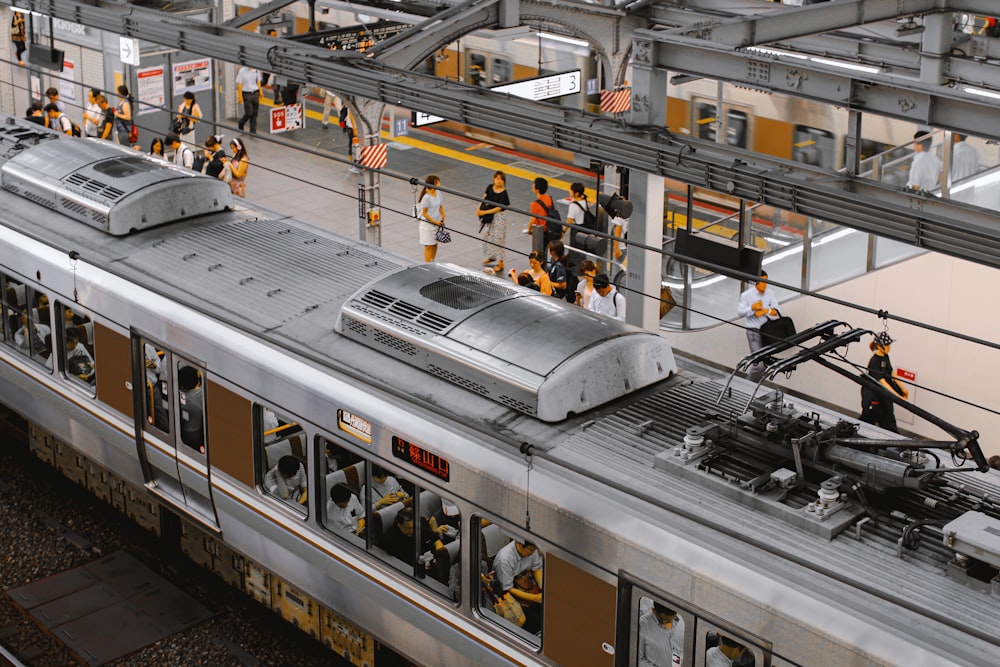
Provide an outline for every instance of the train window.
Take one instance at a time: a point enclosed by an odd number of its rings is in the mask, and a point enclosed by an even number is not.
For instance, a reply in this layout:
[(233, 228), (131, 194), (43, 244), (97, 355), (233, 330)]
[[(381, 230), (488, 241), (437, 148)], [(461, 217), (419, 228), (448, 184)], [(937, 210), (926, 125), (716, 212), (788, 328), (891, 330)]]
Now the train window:
[(725, 131), (726, 145), (746, 148), (748, 144), (749, 126), (749, 116), (747, 112), (737, 109), (727, 109), (726, 114), (726, 126)]
[(765, 667), (768, 663), (765, 659), (766, 655), (764, 651), (752, 642), (728, 630), (717, 627), (699, 617), (698, 621), (697, 654), (703, 656), (705, 667)]
[(439, 594), (454, 601), (460, 600), (460, 563), (461, 517), (455, 504), (429, 490), (423, 490), (410, 481), (392, 474), (377, 464), (371, 464), (330, 439), (318, 438), (319, 445), (327, 462), (326, 471), (320, 485), (326, 492), (322, 522), (327, 530), (362, 547), (368, 547), (394, 567), (411, 575)]
[(542, 635), (544, 554), (530, 540), (522, 536), (507, 533), (491, 522), (481, 519), (479, 523), (479, 554), (481, 585), (479, 608), (485, 617), (502, 627), (536, 645), (540, 645)]
[(509, 59), (502, 58), (493, 58), (491, 61), (491, 85), (496, 86), (508, 82), (512, 80), (512, 65)]
[(829, 131), (802, 125), (796, 125), (793, 136), (793, 148), (792, 157), (795, 161), (814, 166), (819, 166), (833, 169), (835, 165), (835, 141), (833, 133)]
[(712, 141), (716, 141), (716, 130), (718, 122), (716, 111), (716, 105), (704, 102), (698, 101), (694, 107), (695, 118), (694, 123), (697, 129), (696, 137)]
[(177, 365), (178, 405), (180, 425), (179, 430), (182, 443), (201, 454), (205, 454), (204, 397), (204, 380), (202, 372), (196, 367), (184, 361), (178, 361)]
[(87, 316), (77, 312), (72, 308), (61, 304), (57, 310), (63, 313), (61, 348), (61, 354), (65, 376), (72, 381), (91, 389), (95, 386), (96, 374), (96, 367), (93, 344), (93, 325), (91, 319)]
[(167, 438), (171, 432), (170, 392), (171, 388), (170, 367), (170, 357), (169, 352), (146, 340), (142, 340), (145, 374), (145, 386), (144, 415), (147, 430), (157, 431)]
[(469, 79), (468, 83), (475, 86), (484, 87), (488, 87), (487, 70), (487, 60), (485, 55), (474, 53), (468, 54), (468, 66), (467, 68)]
[(12, 278), (4, 276), (3, 283), (3, 304), (5, 331), (5, 340), (16, 349), (39, 363), (51, 368), (50, 356), (51, 344), (51, 319), (48, 296)]
[(636, 649), (636, 664), (640, 667), (662, 666), (669, 667), (690, 667), (693, 663), (692, 648), (694, 644), (694, 617), (687, 612), (670, 603), (643, 596), (639, 598), (638, 613), (638, 627)]
[(303, 429), (295, 420), (267, 407), (259, 405), (254, 407), (258, 414), (256, 422), (261, 425), (255, 437), (257, 456), (264, 492), (280, 500), (300, 513), (306, 514), (308, 498), (306, 473), (308, 460)]

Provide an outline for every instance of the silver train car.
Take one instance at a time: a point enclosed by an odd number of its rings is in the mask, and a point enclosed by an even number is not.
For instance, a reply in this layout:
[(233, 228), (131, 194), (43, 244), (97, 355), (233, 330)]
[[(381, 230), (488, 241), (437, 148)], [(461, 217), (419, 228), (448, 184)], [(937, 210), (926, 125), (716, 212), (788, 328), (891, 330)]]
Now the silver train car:
[[(960, 464), (968, 443), (953, 446), (954, 467), (936, 452), (889, 456), (876, 446), (889, 436), (800, 401), (795, 407), (777, 395), (750, 400), (744, 385), (678, 366), (665, 339), (501, 281), (448, 265), (420, 265), (230, 197), (226, 185), (102, 142), (59, 135), (10, 117), (0, 127), (0, 290), (3, 313), (0, 401), (28, 421), (32, 451), (164, 539), (177, 539), (188, 555), (358, 665), (457, 665), (706, 666), (947, 666), (996, 664), (1000, 516), (999, 476)], [(171, 221), (154, 218), (168, 200)], [(515, 577), (522, 564), (536, 576)]]

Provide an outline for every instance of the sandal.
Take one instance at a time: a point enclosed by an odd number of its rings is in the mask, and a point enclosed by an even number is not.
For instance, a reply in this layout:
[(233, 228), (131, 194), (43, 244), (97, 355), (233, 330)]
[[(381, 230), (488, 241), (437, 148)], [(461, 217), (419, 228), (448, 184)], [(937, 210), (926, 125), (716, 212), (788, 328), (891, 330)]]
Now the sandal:
[(497, 261), (495, 257), (491, 257), (484, 260), (483, 261), (483, 266), (488, 266), (493, 263)]
[(502, 275), (504, 269), (504, 265), (502, 261), (492, 268), (495, 275)]

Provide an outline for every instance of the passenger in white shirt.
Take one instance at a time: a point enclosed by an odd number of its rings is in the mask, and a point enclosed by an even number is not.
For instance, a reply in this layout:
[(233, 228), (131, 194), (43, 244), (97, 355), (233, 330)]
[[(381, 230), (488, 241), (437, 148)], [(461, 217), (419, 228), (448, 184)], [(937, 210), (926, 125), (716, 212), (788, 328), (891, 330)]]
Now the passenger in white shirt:
[(936, 190), (940, 185), (943, 163), (930, 150), (932, 138), (921, 139), (930, 133), (926, 131), (919, 131), (913, 136), (917, 140), (914, 144), (915, 153), (911, 163), (907, 187), (913, 189), (929, 192)]
[(974, 174), (979, 171), (980, 165), (979, 154), (975, 147), (965, 142), (966, 136), (957, 133), (953, 135), (954, 140), (952, 157), (951, 172), (951, 177), (953, 182), (957, 182)]
[(364, 509), (357, 497), (352, 493), (350, 487), (342, 483), (338, 483), (332, 487), (327, 505), (327, 524), (329, 528), (353, 533), (357, 531), (359, 522), (364, 516)]
[(626, 314), (626, 306), (625, 299), (610, 282), (608, 275), (602, 273), (595, 276), (593, 283), (594, 290), (587, 305), (587, 310), (624, 322)]

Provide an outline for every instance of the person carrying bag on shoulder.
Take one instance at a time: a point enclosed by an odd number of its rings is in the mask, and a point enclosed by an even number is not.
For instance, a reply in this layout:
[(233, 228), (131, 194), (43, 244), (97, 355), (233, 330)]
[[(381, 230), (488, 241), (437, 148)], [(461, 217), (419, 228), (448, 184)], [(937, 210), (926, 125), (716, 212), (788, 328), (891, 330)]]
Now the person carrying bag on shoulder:
[(506, 177), (504, 171), (496, 171), (493, 176), (493, 182), (485, 190), (482, 201), (477, 209), (482, 237), (483, 265), (488, 267), (496, 261), (496, 267), (486, 270), (496, 275), (501, 275), (505, 265), (507, 218), (505, 206), (510, 206), (509, 196), (506, 190)]

